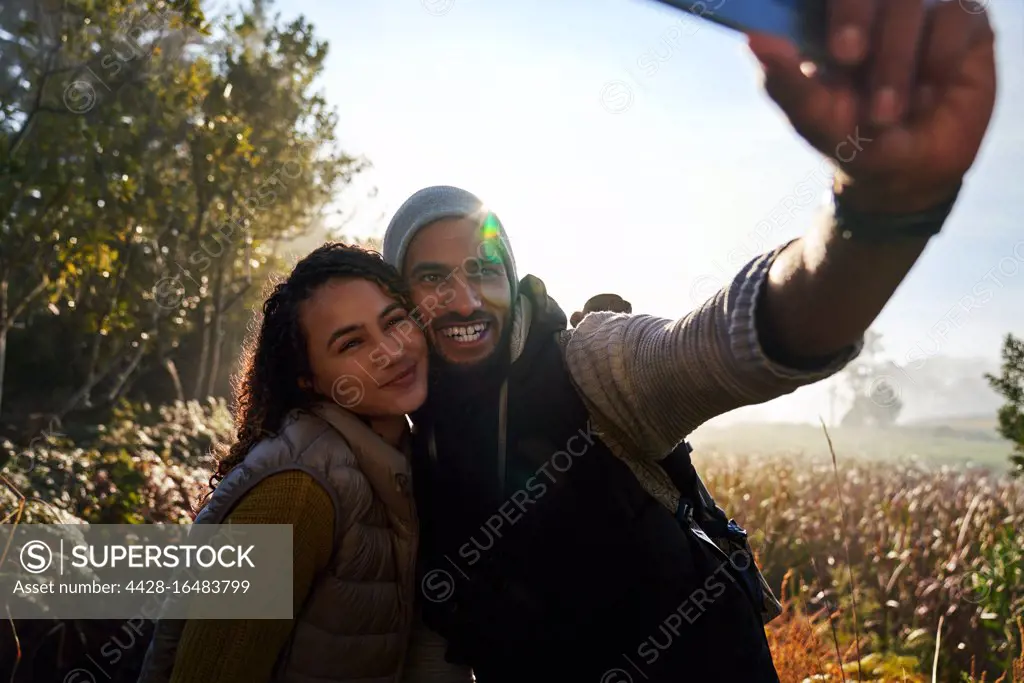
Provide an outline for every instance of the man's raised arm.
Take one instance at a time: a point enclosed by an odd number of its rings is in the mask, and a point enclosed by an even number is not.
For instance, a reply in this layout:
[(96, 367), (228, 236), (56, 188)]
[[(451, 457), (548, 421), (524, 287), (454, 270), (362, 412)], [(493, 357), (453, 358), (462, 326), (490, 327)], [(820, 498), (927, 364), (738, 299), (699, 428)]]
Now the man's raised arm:
[(757, 323), (772, 266), (793, 243), (751, 261), (728, 286), (722, 289), (699, 308), (676, 322), (654, 316), (598, 312), (589, 314), (569, 334), (564, 353), (571, 376), (595, 417), (605, 439), (627, 456), (661, 458), (704, 421), (739, 407), (767, 401), (836, 373), (860, 351), (859, 340), (853, 340), (846, 348), (799, 368), (783, 364), (768, 356), (761, 342)]
[[(566, 359), (572, 376), (614, 445), (633, 456), (660, 458), (704, 421), (738, 407), (767, 401), (834, 374), (859, 352), (861, 338), (948, 216), (986, 133), (995, 102), (994, 37), (984, 8), (969, 1), (940, 3), (927, 13), (922, 0), (891, 0), (882, 4), (855, 0), (829, 0), (830, 46), (835, 64), (826, 78), (807, 74), (794, 47), (778, 39), (751, 35), (750, 47), (764, 68), (766, 89), (802, 137), (838, 163), (834, 218), (780, 249), (752, 261), (733, 281), (696, 311), (675, 322), (650, 316), (595, 313), (584, 319), (567, 340)], [(853, 154), (841, 154), (841, 145), (853, 135), (868, 141)]]
[[(869, 327), (923, 251), (929, 238), (940, 230), (956, 199), (963, 179), (974, 162), (991, 119), (996, 90), (993, 32), (983, 7), (969, 0), (939, 4), (926, 16), (922, 0), (893, 0), (880, 4), (872, 27), (871, 3), (860, 0), (830, 0), (834, 60), (851, 68), (867, 70), (859, 81), (844, 81), (840, 70), (827, 82), (805, 75), (798, 53), (782, 40), (751, 36), (750, 47), (764, 68), (766, 89), (801, 136), (841, 167), (836, 179), (836, 221), (819, 227), (787, 247), (772, 264), (758, 321), (764, 346), (778, 359), (793, 362), (832, 354), (852, 343)], [(875, 46), (853, 37), (877, 35)]]

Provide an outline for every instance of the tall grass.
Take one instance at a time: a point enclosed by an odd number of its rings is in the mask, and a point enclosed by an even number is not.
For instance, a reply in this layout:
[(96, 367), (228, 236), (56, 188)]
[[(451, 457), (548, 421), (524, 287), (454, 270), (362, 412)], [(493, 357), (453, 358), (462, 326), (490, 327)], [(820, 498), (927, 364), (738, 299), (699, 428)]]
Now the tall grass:
[[(707, 452), (695, 456), (696, 464), (720, 504), (747, 529), (770, 584), (785, 588), (787, 613), (768, 629), (783, 681), (824, 680), (929, 680), (937, 652), (937, 681), (963, 682), (973, 663), (976, 680), (1008, 674), (1021, 654), (1014, 620), (1024, 612), (1024, 483), (977, 468), (929, 467), (919, 464), (843, 460), (841, 443), (837, 443), (834, 464), (825, 438), (820, 452), (747, 453)], [(939, 619), (943, 620), (941, 648), (936, 648)], [(853, 615), (853, 585), (856, 589), (858, 622)]]

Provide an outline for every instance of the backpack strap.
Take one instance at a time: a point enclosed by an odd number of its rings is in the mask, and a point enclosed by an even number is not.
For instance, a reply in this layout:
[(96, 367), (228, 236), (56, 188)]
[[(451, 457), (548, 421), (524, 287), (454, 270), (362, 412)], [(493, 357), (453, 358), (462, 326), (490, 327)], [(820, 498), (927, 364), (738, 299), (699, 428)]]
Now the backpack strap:
[(739, 536), (745, 538), (747, 533), (734, 520), (730, 520), (725, 513), (710, 496), (700, 479), (692, 462), (691, 454), (694, 448), (688, 442), (684, 441), (658, 463), (680, 493), (680, 499), (676, 514), (677, 519), (682, 523), (686, 519), (688, 511), (692, 511), (695, 519), (702, 528), (713, 537)]
[(691, 499), (691, 503), (695, 505), (701, 502), (697, 489), (697, 474), (692, 462), (690, 454), (694, 450), (688, 442), (684, 441), (658, 463), (660, 465), (681, 495)]
[(700, 480), (693, 465), (691, 455), (693, 448), (689, 443), (684, 441), (658, 463), (681, 494), (675, 518), (681, 525), (688, 526), (694, 520), (702, 530), (715, 539), (714, 544), (732, 552), (741, 550), (751, 557), (749, 567), (738, 573), (749, 595), (760, 612), (763, 622), (767, 623), (781, 614), (782, 607), (753, 560), (753, 552), (749, 544), (746, 531), (734, 520), (729, 518), (725, 511), (716, 504)]
[(680, 525), (687, 526), (692, 518), (700, 519), (706, 515), (699, 514), (707, 508), (697, 488), (697, 474), (690, 455), (693, 450), (692, 446), (684, 440), (664, 458), (658, 464), (666, 474), (679, 493), (679, 500), (675, 516)]

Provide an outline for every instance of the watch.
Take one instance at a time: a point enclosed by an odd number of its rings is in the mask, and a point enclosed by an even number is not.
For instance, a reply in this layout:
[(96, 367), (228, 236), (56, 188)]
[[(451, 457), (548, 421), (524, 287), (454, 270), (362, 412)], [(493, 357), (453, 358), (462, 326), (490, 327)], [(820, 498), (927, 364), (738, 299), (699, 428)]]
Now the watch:
[(834, 218), (836, 227), (844, 239), (865, 242), (880, 243), (919, 239), (929, 239), (940, 232), (957, 201), (962, 184), (961, 182), (949, 199), (942, 203), (924, 211), (908, 213), (876, 213), (859, 211), (845, 204), (841, 194), (833, 193)]

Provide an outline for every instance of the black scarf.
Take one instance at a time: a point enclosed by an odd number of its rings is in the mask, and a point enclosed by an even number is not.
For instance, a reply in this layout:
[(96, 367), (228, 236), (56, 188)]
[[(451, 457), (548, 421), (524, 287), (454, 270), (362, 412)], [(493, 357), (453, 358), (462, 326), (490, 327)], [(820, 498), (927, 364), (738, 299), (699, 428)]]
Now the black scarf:
[(513, 365), (511, 359), (512, 320), (506, 325), (495, 355), (472, 369), (454, 367), (435, 356), (431, 356), (431, 378), (427, 403), (412, 417), (419, 433), (417, 454), (421, 467), (429, 457), (427, 437), (433, 430), (438, 460), (426, 468), (431, 474), (414, 475), (430, 477), (418, 488), (431, 490), (429, 497), (420, 501), (429, 508), (423, 518), (424, 522), (432, 518), (436, 525), (435, 531), (455, 542), (464, 542), (505, 501), (505, 492), (501, 491), (498, 462), (499, 401), (502, 384), (511, 377), (530, 372), (535, 349), (557, 331), (566, 329), (566, 316), (554, 301), (548, 298), (543, 283), (533, 276), (526, 276), (517, 289), (530, 299), (532, 312), (526, 347)]

